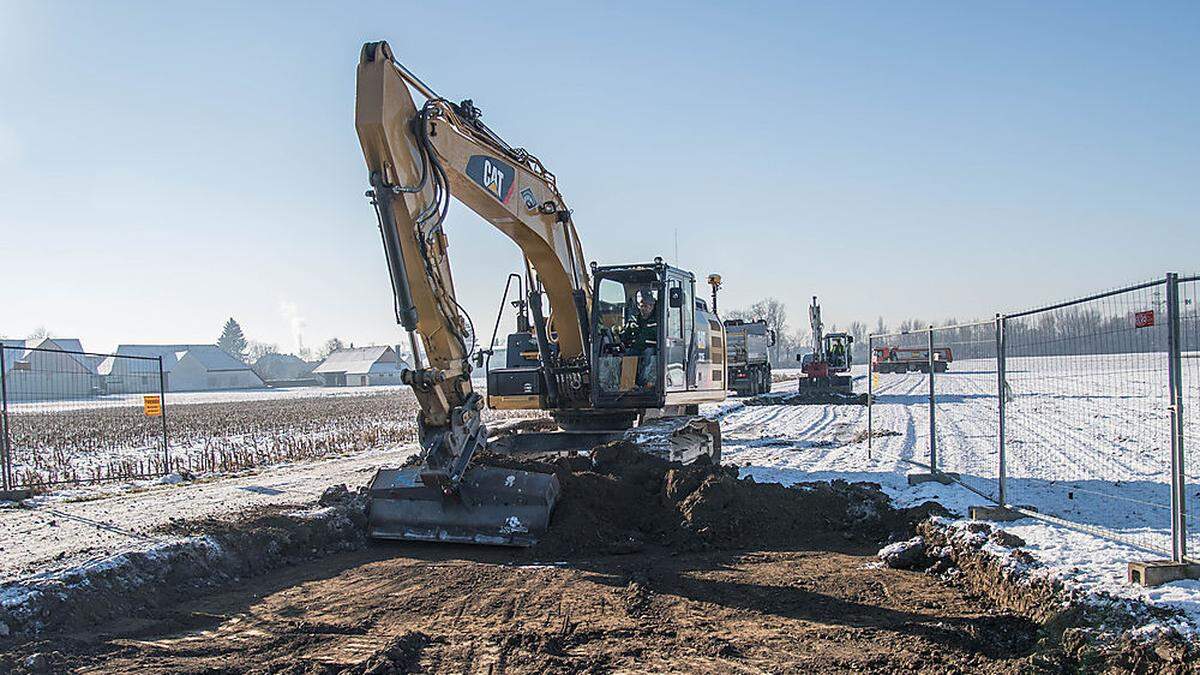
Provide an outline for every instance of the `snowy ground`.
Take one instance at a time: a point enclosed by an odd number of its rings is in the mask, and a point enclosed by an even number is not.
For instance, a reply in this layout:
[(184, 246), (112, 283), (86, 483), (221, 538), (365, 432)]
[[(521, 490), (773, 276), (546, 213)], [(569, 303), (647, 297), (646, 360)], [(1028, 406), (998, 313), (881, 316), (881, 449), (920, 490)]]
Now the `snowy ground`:
[[(1135, 545), (1161, 552), (1170, 553), (1170, 423), (1166, 361), (1162, 354), (1010, 358), (1008, 365), (1009, 398), (1006, 411), (1008, 503), (1035, 505), (1039, 511), (1089, 527), (1102, 528)], [(964, 482), (989, 497), (998, 498), (998, 416), (997, 377), (993, 360), (954, 361), (949, 372), (935, 378), (938, 463), (941, 470), (960, 473)], [(928, 378), (917, 373), (903, 375), (880, 375), (876, 381), (875, 428), (900, 432), (901, 436), (879, 439), (876, 446), (882, 453), (929, 463)], [(1195, 405), (1200, 402), (1200, 384), (1188, 364), (1184, 371), (1186, 421), (1196, 420)], [(1200, 461), (1192, 460), (1185, 468), (1191, 513), (1200, 515)], [(1200, 448), (1200, 424), (1185, 424), (1185, 447)], [(1190, 532), (1192, 547), (1200, 546), (1199, 526)]]
[(365, 485), (378, 466), (399, 464), (415, 452), (415, 444), (383, 450), (371, 450), (347, 456), (315, 461), (272, 465), (257, 471), (205, 480), (172, 483), (170, 478), (131, 484), (115, 484), (64, 491), (24, 502), (29, 508), (0, 508), (0, 582), (23, 576), (78, 565), (128, 550), (148, 548), (175, 538), (155, 532), (175, 519), (223, 518), (254, 507), (284, 505), (311, 506), (325, 488), (342, 482), (352, 487)]
[[(742, 475), (785, 484), (803, 481), (840, 479), (876, 482), (901, 506), (912, 506), (933, 499), (964, 518), (970, 506), (991, 503), (963, 486), (930, 483), (908, 486), (906, 474), (924, 471), (908, 461), (928, 462), (928, 379), (918, 374), (880, 376), (873, 428), (899, 434), (876, 439), (869, 458), (866, 440), (854, 439), (867, 428), (867, 408), (859, 406), (722, 406), (724, 461), (740, 466)], [(1189, 616), (1193, 631), (1200, 627), (1200, 581), (1180, 581), (1150, 590), (1125, 583), (1126, 562), (1162, 557), (1146, 550), (1033, 519), (1025, 519), (1003, 526), (1027, 541), (1026, 549), (1042, 564), (1042, 572), (1084, 590), (1176, 608)], [(994, 427), (995, 375), (992, 371), (992, 397), (971, 397), (971, 392), (985, 391), (986, 372), (968, 368), (966, 362), (956, 364), (963, 376), (954, 386), (962, 398), (947, 396), (938, 404), (939, 440), (946, 443), (948, 469), (963, 471), (965, 482), (984, 493), (994, 490), (994, 439), (989, 423)], [(1068, 501), (1072, 517), (1135, 535), (1165, 536), (1164, 530), (1146, 527), (1137, 516), (1151, 510), (1130, 509), (1128, 500), (1064, 499), (1066, 488), (1048, 482), (1040, 492), (1030, 487), (1038, 479), (1039, 467), (1017, 463), (1013, 484), (1023, 485), (1016, 494), (1028, 500), (1041, 499), (1051, 510)], [(1071, 454), (1052, 470), (1086, 476), (1097, 460), (1086, 451), (1103, 455), (1105, 446), (1089, 444), (1074, 445)], [(1045, 429), (1045, 444), (1060, 443), (1061, 429)], [(865, 374), (855, 377), (856, 391), (866, 390)], [(776, 383), (774, 391), (790, 391), (796, 383)], [(1152, 462), (1146, 472), (1150, 483), (1158, 477)], [(1119, 424), (1099, 425), (1098, 437)], [(950, 388), (939, 385), (939, 402)], [(954, 381), (947, 375), (940, 384)], [(1121, 414), (1119, 407), (1106, 414)]]

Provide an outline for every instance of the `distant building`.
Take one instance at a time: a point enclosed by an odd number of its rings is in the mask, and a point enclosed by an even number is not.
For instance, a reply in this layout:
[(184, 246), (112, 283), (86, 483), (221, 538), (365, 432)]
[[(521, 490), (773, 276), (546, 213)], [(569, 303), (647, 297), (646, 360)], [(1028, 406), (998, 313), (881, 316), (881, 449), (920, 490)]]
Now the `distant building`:
[(311, 363), (291, 354), (281, 354), (273, 353), (264, 355), (255, 362), (252, 367), (255, 373), (269, 385), (274, 386), (300, 386), (311, 383), (321, 383), (313, 373), (313, 369), (318, 365), (317, 361)]
[(401, 384), (400, 371), (408, 365), (398, 356), (391, 346), (370, 346), (357, 348), (340, 349), (333, 352), (312, 371), (320, 377), (326, 386), (362, 386), (392, 384)]
[(167, 391), (201, 391), (254, 388), (264, 387), (264, 381), (247, 365), (214, 345), (119, 345), (116, 355), (148, 357), (154, 360), (107, 357), (101, 363), (98, 369), (106, 393), (139, 393), (156, 391), (158, 387), (158, 365), (157, 358), (161, 356), (164, 379)]
[(9, 400), (20, 401), (86, 398), (98, 392), (98, 383), (94, 360), (82, 354), (63, 353), (64, 350), (81, 351), (78, 340), (45, 338), (40, 340), (4, 340), (5, 350), (5, 388)]

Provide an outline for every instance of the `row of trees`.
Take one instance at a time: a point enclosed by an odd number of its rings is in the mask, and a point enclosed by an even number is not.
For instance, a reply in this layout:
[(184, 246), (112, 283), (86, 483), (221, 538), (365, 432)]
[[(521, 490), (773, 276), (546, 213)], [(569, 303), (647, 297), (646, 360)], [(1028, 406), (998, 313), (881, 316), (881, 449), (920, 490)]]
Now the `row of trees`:
[[(1011, 320), (1007, 324), (1007, 343), (1009, 356), (1026, 356), (1157, 352), (1166, 349), (1166, 308), (1151, 303), (1144, 307), (1136, 303), (1112, 301), (1068, 307)], [(747, 307), (726, 312), (726, 318), (750, 320), (762, 319), (777, 335), (777, 343), (770, 351), (771, 362), (778, 367), (793, 365), (796, 355), (811, 350), (811, 335), (808, 325), (793, 329), (789, 324), (787, 306), (776, 298), (766, 298)], [(956, 359), (994, 357), (996, 352), (995, 327), (992, 322), (961, 321), (951, 318), (932, 325), (942, 328), (934, 333), (935, 346), (951, 348)], [(867, 338), (870, 334), (891, 336), (886, 343), (898, 346), (925, 346), (927, 339), (923, 331), (932, 323), (917, 318), (903, 320), (893, 328), (880, 316), (872, 328), (862, 321), (853, 321), (843, 327), (835, 323), (827, 324), (826, 333), (845, 332), (853, 336), (859, 363), (866, 359)], [(1200, 351), (1200, 306), (1185, 302), (1181, 308), (1182, 346), (1183, 351)], [(1140, 325), (1136, 318), (1141, 315), (1143, 324), (1149, 322), (1149, 310), (1155, 311), (1152, 325)]]

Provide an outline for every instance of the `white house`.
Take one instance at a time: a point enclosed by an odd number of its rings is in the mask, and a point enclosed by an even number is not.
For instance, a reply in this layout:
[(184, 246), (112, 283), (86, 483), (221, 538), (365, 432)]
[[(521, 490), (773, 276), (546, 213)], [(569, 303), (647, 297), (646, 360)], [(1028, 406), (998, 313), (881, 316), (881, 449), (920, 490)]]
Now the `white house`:
[(43, 400), (69, 400), (92, 396), (98, 389), (94, 360), (84, 354), (63, 353), (63, 350), (81, 351), (78, 340), (45, 339), (28, 341), (6, 340), (4, 382), (8, 399), (16, 401)]
[(407, 365), (390, 346), (370, 346), (357, 348), (340, 349), (333, 352), (313, 370), (326, 386), (361, 386), (391, 384), (401, 384), (400, 373)]
[(132, 356), (149, 357), (149, 359), (128, 359), (108, 357), (100, 365), (98, 370), (107, 393), (133, 393), (152, 392), (158, 389), (158, 357), (161, 357), (166, 389), (170, 391), (196, 391), (255, 388), (264, 386), (262, 379), (247, 365), (214, 345), (120, 345), (115, 353), (120, 356)]

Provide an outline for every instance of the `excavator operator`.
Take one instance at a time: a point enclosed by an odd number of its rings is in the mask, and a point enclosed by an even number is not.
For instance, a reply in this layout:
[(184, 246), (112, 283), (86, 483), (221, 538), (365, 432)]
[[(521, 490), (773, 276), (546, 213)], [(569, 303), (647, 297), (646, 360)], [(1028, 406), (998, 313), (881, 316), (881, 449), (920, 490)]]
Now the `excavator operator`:
[(831, 364), (837, 367), (844, 365), (845, 355), (845, 346), (841, 340), (834, 340), (830, 352), (830, 360)]
[(655, 366), (654, 358), (658, 353), (658, 329), (657, 302), (652, 291), (648, 289), (638, 289), (635, 294), (635, 313), (626, 325), (622, 335), (622, 341), (625, 353), (639, 358), (639, 365), (635, 385), (641, 387), (649, 385)]

